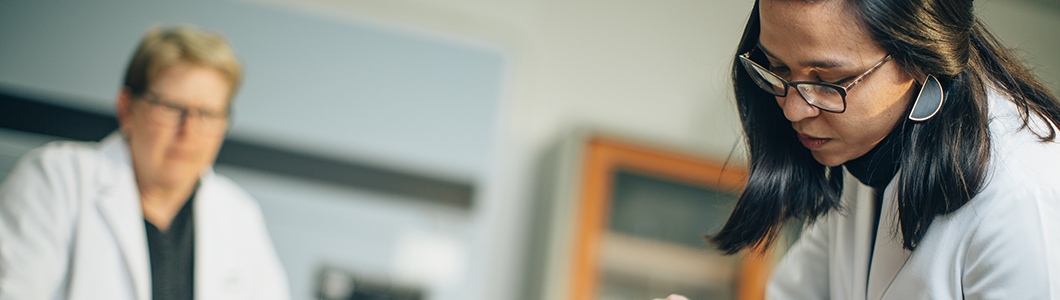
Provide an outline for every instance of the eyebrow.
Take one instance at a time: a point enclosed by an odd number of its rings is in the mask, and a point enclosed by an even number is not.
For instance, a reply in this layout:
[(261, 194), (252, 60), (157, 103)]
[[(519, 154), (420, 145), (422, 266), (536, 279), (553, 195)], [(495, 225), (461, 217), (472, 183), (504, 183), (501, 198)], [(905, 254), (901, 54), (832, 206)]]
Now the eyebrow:
[[(808, 67), (826, 69), (842, 67), (846, 66), (847, 64), (841, 61), (835, 60), (817, 60), (813, 61), (801, 62), (800, 65)], [(775, 55), (764, 47), (760, 42), (756, 46), (768, 56), (774, 59), (779, 60), (776, 55)]]

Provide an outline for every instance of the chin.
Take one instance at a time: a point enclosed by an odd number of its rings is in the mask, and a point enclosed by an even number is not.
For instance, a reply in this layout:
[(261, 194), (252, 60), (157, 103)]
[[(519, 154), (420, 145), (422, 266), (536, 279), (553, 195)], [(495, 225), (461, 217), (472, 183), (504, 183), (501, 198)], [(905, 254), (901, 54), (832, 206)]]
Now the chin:
[(193, 180), (197, 180), (203, 169), (202, 167), (197, 167), (194, 165), (186, 163), (178, 163), (174, 164), (171, 164), (167, 167), (163, 169), (161, 176), (167, 183), (181, 183)]
[(840, 166), (848, 160), (843, 159), (830, 155), (822, 154), (815, 151), (811, 153), (817, 162), (829, 167), (833, 167)]

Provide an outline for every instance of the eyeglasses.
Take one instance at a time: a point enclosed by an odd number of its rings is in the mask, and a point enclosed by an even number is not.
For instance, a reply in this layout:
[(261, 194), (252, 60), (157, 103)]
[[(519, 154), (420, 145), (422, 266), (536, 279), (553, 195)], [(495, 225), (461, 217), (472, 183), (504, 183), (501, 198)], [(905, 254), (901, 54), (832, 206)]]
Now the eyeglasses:
[(846, 94), (856, 84), (860, 82), (868, 75), (875, 71), (892, 57), (888, 55), (870, 69), (854, 79), (849, 85), (842, 86), (825, 82), (809, 82), (805, 81), (789, 82), (774, 73), (751, 60), (749, 56), (751, 51), (738, 56), (739, 60), (758, 86), (772, 95), (780, 97), (786, 97), (789, 86), (794, 87), (806, 102), (822, 110), (834, 113), (844, 113), (846, 106)]
[(222, 112), (198, 108), (191, 108), (178, 104), (161, 100), (157, 95), (151, 92), (146, 92), (142, 100), (149, 104), (147, 112), (149, 119), (157, 124), (170, 127), (177, 127), (182, 125), (189, 116), (198, 121), (199, 125), (198, 127), (201, 133), (216, 134), (224, 132), (229, 118), (228, 111)]

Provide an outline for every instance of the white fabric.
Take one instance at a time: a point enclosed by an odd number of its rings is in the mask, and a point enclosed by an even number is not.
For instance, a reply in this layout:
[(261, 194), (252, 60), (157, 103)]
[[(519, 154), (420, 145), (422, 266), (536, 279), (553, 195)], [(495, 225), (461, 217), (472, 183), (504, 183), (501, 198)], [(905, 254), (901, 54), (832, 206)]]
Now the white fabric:
[[(935, 218), (915, 252), (904, 250), (897, 225), (897, 210), (893, 180), (886, 189), (874, 249), (870, 256), (873, 204), (868, 187), (858, 184), (848, 176), (847, 185), (853, 187), (844, 192), (844, 210), (831, 214), (807, 228), (779, 264), (767, 289), (769, 299), (1060, 299), (1060, 143), (1043, 143), (1022, 124), (1014, 104), (1006, 98), (992, 92), (990, 98), (992, 151), (987, 182), (982, 192), (956, 212)], [(1048, 133), (1045, 121), (1037, 120), (1031, 127), (1041, 133)]]
[[(34, 150), (23, 158), (0, 186), (0, 300), (45, 299), (124, 299), (151, 300), (151, 273), (144, 219), (126, 141), (116, 132), (99, 143), (56, 142)], [(248, 194), (228, 179), (205, 169), (193, 205), (195, 226), (194, 297), (200, 300), (225, 299), (289, 299), (288, 282), (269, 237), (258, 205)]]

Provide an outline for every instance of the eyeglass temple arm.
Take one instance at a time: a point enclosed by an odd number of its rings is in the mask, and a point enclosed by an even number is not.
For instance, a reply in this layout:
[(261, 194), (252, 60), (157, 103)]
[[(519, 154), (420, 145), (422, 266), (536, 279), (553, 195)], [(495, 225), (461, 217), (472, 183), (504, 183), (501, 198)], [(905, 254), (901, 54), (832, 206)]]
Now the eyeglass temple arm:
[(864, 73), (857, 77), (855, 80), (845, 87), (845, 89), (849, 89), (858, 83), (864, 80), (868, 75), (872, 73), (885, 63), (891, 59), (891, 55), (887, 55), (886, 57)]

